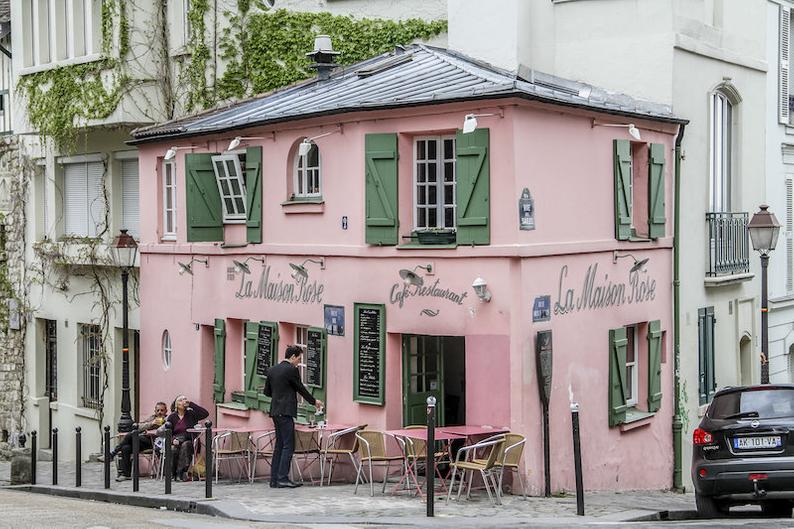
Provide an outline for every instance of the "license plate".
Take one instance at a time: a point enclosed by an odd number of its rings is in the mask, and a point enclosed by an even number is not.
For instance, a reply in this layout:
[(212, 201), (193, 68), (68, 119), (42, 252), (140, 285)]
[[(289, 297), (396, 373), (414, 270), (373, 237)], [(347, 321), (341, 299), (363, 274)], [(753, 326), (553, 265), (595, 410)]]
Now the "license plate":
[(778, 448), (782, 445), (780, 436), (762, 436), (760, 437), (738, 437), (733, 439), (733, 445), (735, 449), (761, 449)]

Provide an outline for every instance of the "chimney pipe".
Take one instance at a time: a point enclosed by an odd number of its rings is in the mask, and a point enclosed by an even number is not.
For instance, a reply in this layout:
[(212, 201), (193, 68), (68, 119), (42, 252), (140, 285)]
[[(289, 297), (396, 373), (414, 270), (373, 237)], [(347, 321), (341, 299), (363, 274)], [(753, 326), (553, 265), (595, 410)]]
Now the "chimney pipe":
[(326, 80), (330, 78), (330, 73), (339, 65), (334, 62), (335, 56), (339, 55), (339, 52), (333, 50), (331, 39), (328, 35), (317, 35), (314, 41), (314, 51), (305, 55), (315, 62), (309, 68), (316, 69), (318, 80)]

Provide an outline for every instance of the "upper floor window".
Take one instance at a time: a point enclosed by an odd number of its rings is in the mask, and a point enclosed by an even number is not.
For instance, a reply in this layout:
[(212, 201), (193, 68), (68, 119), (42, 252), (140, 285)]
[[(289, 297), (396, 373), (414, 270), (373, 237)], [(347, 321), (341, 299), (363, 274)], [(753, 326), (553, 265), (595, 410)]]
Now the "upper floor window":
[(122, 202), (121, 229), (127, 229), (130, 235), (136, 238), (140, 238), (139, 223), (140, 212), (139, 201), (139, 182), (138, 159), (121, 160), (121, 180)]
[(230, 154), (212, 156), (213, 165), (220, 195), (224, 222), (234, 223), (246, 220), (246, 205), (245, 162), (244, 155)]
[(417, 230), (421, 230), (441, 228), (454, 229), (456, 225), (456, 211), (455, 136), (445, 136), (442, 137), (419, 138), (415, 140), (414, 149), (414, 198), (415, 210), (414, 225)]
[(75, 163), (67, 163), (63, 165), (63, 234), (81, 237), (96, 237), (106, 224), (106, 203), (104, 191), (104, 184), (105, 164), (100, 161), (87, 161)]
[(665, 236), (666, 229), (665, 190), (665, 144), (650, 144), (620, 139), (614, 139), (613, 144), (614, 196), (615, 220), (615, 235), (618, 240), (639, 240), (654, 239)]
[(717, 90), (711, 95), (710, 146), (710, 212), (730, 212), (732, 206), (731, 201), (733, 122), (733, 104), (726, 93)]
[(176, 186), (175, 163), (168, 161), (164, 161), (162, 167), (163, 197), (162, 239), (174, 239), (176, 236)]
[(23, 66), (28, 67), (50, 64), (100, 53), (101, 49), (101, 12), (102, 0), (22, 0), (22, 17)]
[(316, 143), (311, 142), (311, 146), (308, 152), (303, 155), (296, 153), (293, 186), (293, 198), (312, 198), (321, 196), (321, 182), (320, 159), (319, 149)]

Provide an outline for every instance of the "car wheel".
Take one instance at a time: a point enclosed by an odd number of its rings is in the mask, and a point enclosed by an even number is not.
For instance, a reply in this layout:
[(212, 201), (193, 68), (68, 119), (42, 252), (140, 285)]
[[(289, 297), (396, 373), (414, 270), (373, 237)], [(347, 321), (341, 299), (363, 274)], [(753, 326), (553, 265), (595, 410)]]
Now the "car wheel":
[(770, 501), (762, 503), (761, 508), (764, 515), (773, 517), (786, 518), (791, 518), (793, 508), (792, 503), (786, 500), (779, 500), (777, 501)]
[(722, 517), (728, 514), (729, 508), (726, 504), (711, 497), (697, 494), (695, 495), (696, 505), (699, 516), (705, 518), (717, 518)]

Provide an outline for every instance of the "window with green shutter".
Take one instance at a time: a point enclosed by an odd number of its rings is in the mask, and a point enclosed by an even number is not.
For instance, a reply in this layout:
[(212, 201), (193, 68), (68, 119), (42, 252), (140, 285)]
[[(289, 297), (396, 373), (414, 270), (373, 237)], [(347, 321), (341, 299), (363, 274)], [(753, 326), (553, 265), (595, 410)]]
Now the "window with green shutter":
[(698, 341), (699, 363), (699, 404), (701, 405), (709, 403), (716, 391), (716, 383), (714, 358), (715, 354), (714, 349), (715, 323), (714, 308), (715, 307), (711, 306), (698, 309)]
[(649, 149), (648, 172), (648, 236), (652, 239), (656, 239), (665, 236), (665, 226), (666, 222), (665, 207), (665, 179), (664, 175), (665, 167), (665, 150), (663, 144), (650, 144)]
[(268, 411), (270, 399), (263, 392), (269, 370), (277, 362), (278, 340), (278, 325), (273, 322), (249, 322), (245, 323), (245, 385), (242, 395), (242, 400), (248, 408)]
[(629, 240), (632, 235), (632, 194), (633, 166), (631, 144), (628, 140), (621, 140), (615, 139), (613, 145), (615, 220), (615, 235), (617, 240)]
[(246, 210), (247, 242), (252, 243), (262, 243), (262, 196), (263, 192), (262, 187), (262, 147), (247, 147), (245, 156), (246, 170)]
[[(295, 344), (302, 348), (303, 352), (299, 366), (301, 380), (313, 397), (325, 402), (327, 393), (326, 374), (327, 340), (326, 329), (317, 327), (295, 326)], [(299, 398), (298, 420), (308, 420), (315, 411), (315, 407)]]
[(185, 162), (187, 214), (187, 242), (223, 241), (223, 213), (220, 196), (212, 163), (212, 153), (190, 153), (185, 155)]
[(225, 343), (226, 331), (225, 320), (221, 319), (216, 319), (214, 325), (214, 340), (215, 344), (214, 357), (214, 376), (213, 393), (215, 402), (220, 403), (225, 401)]
[(625, 369), (626, 367), (626, 350), (628, 341), (625, 328), (624, 327), (609, 330), (609, 374), (608, 379), (609, 387), (608, 394), (609, 426), (611, 427), (625, 422), (627, 406), (626, 401)]
[(661, 323), (658, 319), (648, 323), (647, 339), (648, 343), (648, 397), (647, 402), (648, 408), (648, 412), (653, 412), (658, 411), (661, 405), (662, 397), (661, 374), (662, 344), (663, 346), (662, 337)]
[[(663, 144), (648, 144), (615, 139), (613, 143), (613, 150), (615, 237), (619, 240), (639, 240), (656, 239), (665, 236), (665, 148)], [(647, 171), (642, 171), (638, 168), (647, 164)]]
[(456, 150), (455, 172), (456, 184), (456, 241), (458, 245), (486, 245), (490, 243), (490, 192), (489, 169), (489, 128), (479, 128), (465, 135), (461, 130), (457, 131), (455, 144)]
[(365, 239), (367, 244), (380, 245), (396, 245), (398, 241), (398, 155), (397, 136), (394, 132), (384, 134), (367, 134), (365, 138)]

